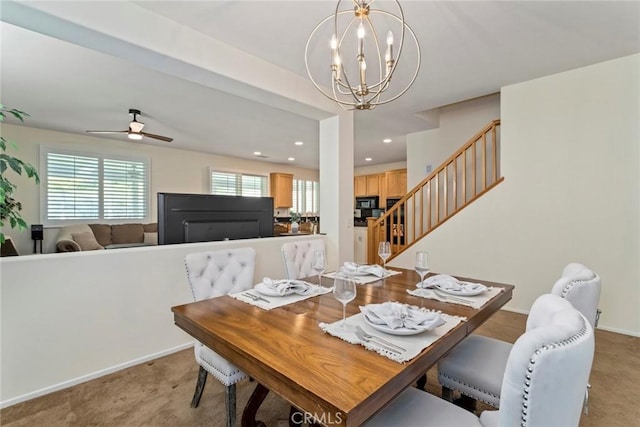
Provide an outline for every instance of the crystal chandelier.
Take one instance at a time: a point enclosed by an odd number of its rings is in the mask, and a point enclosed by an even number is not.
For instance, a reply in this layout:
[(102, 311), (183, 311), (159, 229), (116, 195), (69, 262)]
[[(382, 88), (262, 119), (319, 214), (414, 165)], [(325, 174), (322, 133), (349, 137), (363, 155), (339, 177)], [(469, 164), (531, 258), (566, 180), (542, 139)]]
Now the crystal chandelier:
[[(378, 0), (376, 6), (385, 3), (393, 5), (398, 10), (390, 11), (372, 7), (376, 0), (346, 0), (347, 6), (343, 5), (343, 0), (338, 0), (335, 13), (322, 20), (314, 29), (308, 38), (305, 49), (305, 63), (308, 75), (316, 88), (324, 95), (336, 102), (344, 109), (369, 110), (398, 98), (406, 92), (416, 79), (420, 65), (420, 48), (416, 35), (405, 21), (402, 8), (397, 0), (387, 1)], [(314, 59), (309, 56), (314, 42), (330, 29), (333, 30), (329, 45), (330, 51), (330, 67), (325, 74), (314, 77), (311, 71), (310, 62)], [(401, 57), (405, 43), (405, 36), (410, 36), (414, 44), (417, 61), (413, 75), (397, 87), (390, 83)], [(386, 34), (386, 43), (381, 45), (379, 33)], [(394, 29), (399, 36), (399, 43), (394, 46)], [(332, 88), (330, 92), (322, 88), (323, 84)], [(377, 32), (372, 21), (375, 17), (378, 28)], [(353, 4), (353, 8), (347, 7)]]

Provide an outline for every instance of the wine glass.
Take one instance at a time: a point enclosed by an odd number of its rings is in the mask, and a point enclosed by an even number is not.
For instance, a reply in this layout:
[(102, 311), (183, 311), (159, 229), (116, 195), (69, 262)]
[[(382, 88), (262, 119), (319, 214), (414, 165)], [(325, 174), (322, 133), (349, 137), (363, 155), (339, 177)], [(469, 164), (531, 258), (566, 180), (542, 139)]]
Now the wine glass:
[(390, 243), (389, 241), (379, 242), (378, 254), (379, 256), (383, 261), (383, 267), (386, 271), (386, 260), (390, 257), (391, 253)]
[(428, 256), (427, 252), (422, 251), (418, 251), (416, 254), (415, 265), (414, 269), (420, 276), (421, 280), (419, 286), (423, 283), (424, 277), (430, 270), (428, 263)]
[(347, 274), (336, 274), (334, 282), (333, 294), (335, 298), (343, 304), (343, 319), (339, 329), (344, 331), (348, 330), (346, 323), (346, 305), (356, 297), (356, 290), (355, 281)]
[(323, 250), (315, 250), (313, 254), (312, 264), (312, 268), (318, 275), (318, 284), (322, 285), (321, 284), (321, 276), (323, 272), (324, 272), (326, 268), (325, 253)]

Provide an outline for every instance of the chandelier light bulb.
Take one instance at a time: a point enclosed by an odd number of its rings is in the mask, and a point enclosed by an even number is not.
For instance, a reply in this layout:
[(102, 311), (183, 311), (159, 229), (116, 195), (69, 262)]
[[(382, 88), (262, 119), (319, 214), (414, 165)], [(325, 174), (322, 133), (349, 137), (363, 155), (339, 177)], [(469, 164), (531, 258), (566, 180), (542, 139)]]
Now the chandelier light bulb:
[(387, 35), (387, 40), (386, 38), (387, 44), (388, 46), (392, 46), (394, 42), (394, 39), (392, 31), (389, 31)]
[(364, 27), (363, 22), (360, 22), (357, 32), (357, 36), (359, 39), (363, 39), (365, 35), (365, 31)]
[(337, 49), (337, 39), (335, 34), (333, 34), (333, 35), (330, 42), (330, 46), (333, 52), (334, 51)]

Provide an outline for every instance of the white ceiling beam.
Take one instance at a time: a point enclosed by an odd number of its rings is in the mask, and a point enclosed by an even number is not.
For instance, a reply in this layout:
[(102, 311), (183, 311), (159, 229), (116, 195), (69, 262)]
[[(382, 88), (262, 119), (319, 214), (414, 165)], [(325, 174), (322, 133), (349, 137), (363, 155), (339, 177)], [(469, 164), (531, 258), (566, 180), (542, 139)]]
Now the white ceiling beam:
[(335, 115), (340, 111), (335, 104), (320, 94), (308, 80), (273, 64), (239, 50), (130, 2), (125, 1), (47, 2), (25, 2), (3, 1), (0, 19), (5, 22), (136, 63), (157, 71), (306, 117), (319, 120)]

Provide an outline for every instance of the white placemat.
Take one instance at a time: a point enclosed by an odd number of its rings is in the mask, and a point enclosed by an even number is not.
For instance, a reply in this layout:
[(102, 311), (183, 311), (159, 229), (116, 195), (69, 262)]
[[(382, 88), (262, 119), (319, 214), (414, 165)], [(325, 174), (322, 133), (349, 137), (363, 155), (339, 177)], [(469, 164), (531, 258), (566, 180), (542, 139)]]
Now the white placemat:
[(447, 294), (447, 293), (438, 289), (437, 294), (432, 288), (419, 288), (412, 290), (407, 290), (408, 293), (414, 296), (441, 301), (442, 302), (452, 303), (471, 307), (475, 309), (479, 309), (501, 292), (504, 291), (504, 288), (496, 287), (487, 287), (487, 290), (481, 294), (474, 296), (460, 296)]
[(269, 310), (307, 299), (313, 297), (331, 292), (332, 288), (323, 287), (318, 285), (310, 284), (308, 285), (312, 287), (312, 292), (306, 295), (294, 294), (283, 296), (269, 296), (263, 295), (254, 289), (233, 294), (229, 294), (231, 297), (255, 306), (265, 310)]
[[(353, 277), (357, 285), (362, 285), (382, 280), (387, 277), (398, 275), (403, 273), (402, 272), (388, 269), (386, 269), (387, 274), (383, 277), (378, 277), (374, 275), (358, 275)], [(334, 279), (336, 272), (327, 273), (321, 276)]]
[(467, 319), (464, 317), (454, 316), (442, 313), (441, 315), (445, 321), (445, 324), (433, 330), (424, 332), (416, 335), (404, 336), (391, 335), (381, 332), (370, 326), (365, 322), (362, 312), (347, 318), (347, 324), (352, 327), (359, 326), (369, 334), (374, 335), (405, 349), (400, 353), (392, 352), (372, 342), (365, 342), (358, 339), (354, 332), (344, 331), (340, 330), (341, 319), (335, 322), (329, 324), (320, 322), (319, 326), (324, 332), (344, 340), (350, 343), (362, 345), (369, 350), (374, 351), (390, 359), (400, 363), (406, 362), (412, 359), (422, 352), (422, 350), (434, 343), (461, 322)]

